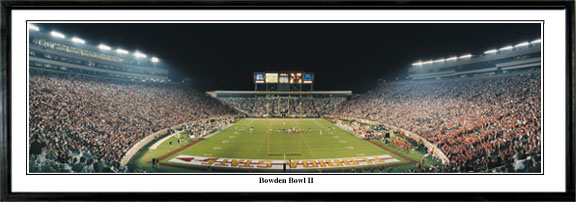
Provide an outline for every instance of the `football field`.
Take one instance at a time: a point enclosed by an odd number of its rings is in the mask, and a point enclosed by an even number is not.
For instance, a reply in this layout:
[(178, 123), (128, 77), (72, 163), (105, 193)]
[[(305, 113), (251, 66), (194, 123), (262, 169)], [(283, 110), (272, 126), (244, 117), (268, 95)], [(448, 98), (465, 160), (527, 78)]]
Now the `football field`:
[(220, 168), (250, 169), (250, 172), (258, 172), (258, 169), (279, 170), (285, 167), (297, 169), (335, 169), (378, 166), (389, 166), (411, 164), (410, 158), (383, 146), (363, 139), (335, 125), (324, 119), (255, 119), (247, 118), (239, 121), (220, 131), (214, 133), (203, 138), (192, 140), (177, 145), (177, 137), (168, 137), (156, 143), (158, 147), (148, 151), (141, 157), (141, 161), (149, 162), (151, 158), (159, 158), (161, 165), (174, 167), (180, 169), (193, 169), (209, 167)]
[[(186, 154), (196, 156), (203, 156), (233, 158), (256, 159), (283, 159), (285, 154), (292, 159), (308, 159), (331, 158), (354, 157), (367, 156), (383, 154), (387, 154), (387, 152), (368, 142), (338, 127), (323, 119), (243, 119), (237, 123), (214, 135), (181, 152), (181, 154)], [(300, 133), (291, 133), (279, 131), (282, 129), (289, 129), (292, 128), (297, 128), (305, 130)], [(254, 128), (251, 135), (250, 128)]]

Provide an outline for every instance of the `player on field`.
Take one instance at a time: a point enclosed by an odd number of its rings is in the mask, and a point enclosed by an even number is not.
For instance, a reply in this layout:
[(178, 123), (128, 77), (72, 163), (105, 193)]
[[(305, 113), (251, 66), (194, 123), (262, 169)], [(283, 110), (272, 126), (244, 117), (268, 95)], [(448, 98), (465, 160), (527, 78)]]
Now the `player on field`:
[(250, 130), (250, 134), (253, 134), (253, 127), (251, 127)]

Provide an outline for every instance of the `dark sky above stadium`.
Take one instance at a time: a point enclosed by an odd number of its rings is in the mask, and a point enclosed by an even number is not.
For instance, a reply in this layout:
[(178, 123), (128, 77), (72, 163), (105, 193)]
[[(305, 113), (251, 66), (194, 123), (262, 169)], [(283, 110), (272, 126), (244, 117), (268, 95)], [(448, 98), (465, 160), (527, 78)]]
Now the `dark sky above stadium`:
[(498, 48), (540, 38), (540, 24), (519, 23), (515, 24), (491, 23), (393, 23), (247, 23), (160, 23), (152, 24), (88, 23), (63, 23), (59, 24), (37, 24), (45, 32), (55, 30), (70, 36), (75, 36), (85, 39), (87, 44), (95, 45), (104, 43), (114, 48), (120, 47), (132, 51), (138, 50), (150, 56), (155, 56), (171, 67), (171, 77), (177, 79), (191, 77), (196, 88), (204, 91), (217, 90), (254, 90), (253, 72), (298, 70), (315, 73), (314, 90), (352, 90), (356, 93), (362, 93), (375, 87), (378, 78), (389, 80), (406, 77), (408, 69), (412, 63), (421, 60), (438, 59), (470, 53), (477, 55), (489, 49)]

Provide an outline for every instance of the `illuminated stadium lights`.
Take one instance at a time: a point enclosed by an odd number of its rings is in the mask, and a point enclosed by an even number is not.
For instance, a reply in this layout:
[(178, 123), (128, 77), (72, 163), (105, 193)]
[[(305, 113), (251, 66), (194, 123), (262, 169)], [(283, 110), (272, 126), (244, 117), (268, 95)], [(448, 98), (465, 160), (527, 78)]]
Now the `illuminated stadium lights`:
[(152, 57), (151, 60), (151, 61), (155, 63), (159, 61), (160, 60), (156, 57)]
[(529, 43), (532, 44), (541, 43), (541, 39), (536, 39), (538, 40), (534, 40)]
[(438, 63), (445, 62), (445, 59), (441, 58), (443, 59), (434, 60), (434, 63)]
[(111, 50), (111, 47), (108, 46), (103, 44), (99, 44), (101, 45), (98, 45), (98, 48), (102, 50), (108, 50), (106, 51)]
[(488, 50), (483, 53), (485, 54), (490, 54), (497, 53), (498, 50), (494, 49), (490, 49), (492, 50)]
[(422, 62), (422, 65), (431, 64), (435, 61), (431, 60), (430, 61)]
[(128, 54), (129, 52), (127, 50), (119, 49), (120, 48), (116, 49), (116, 52), (119, 54)]
[(28, 28), (35, 31), (39, 31), (39, 27), (36, 26), (32, 24), (30, 24), (29, 23)]
[(135, 52), (134, 55), (135, 57), (140, 58), (145, 58), (148, 57), (144, 54), (139, 52)]
[(505, 46), (505, 47), (498, 49), (501, 51), (509, 50), (513, 49), (513, 46)]
[(50, 34), (51, 36), (59, 38), (65, 38), (65, 35), (61, 33), (55, 31), (51, 31)]
[(463, 55), (458, 58), (460, 59), (470, 58), (473, 56), (470, 54), (466, 54), (468, 55)]
[(516, 48), (527, 46), (530, 44), (527, 42), (523, 42), (521, 43), (520, 43), (514, 46)]
[(455, 56), (453, 57), (447, 58), (446, 61), (453, 61), (458, 59), (459, 58)]
[(76, 43), (86, 44), (84, 43), (86, 42), (82, 39), (75, 37), (74, 37), (70, 40)]
[(420, 60), (419, 62), (414, 63), (411, 65), (416, 66), (421, 66), (423, 64)]

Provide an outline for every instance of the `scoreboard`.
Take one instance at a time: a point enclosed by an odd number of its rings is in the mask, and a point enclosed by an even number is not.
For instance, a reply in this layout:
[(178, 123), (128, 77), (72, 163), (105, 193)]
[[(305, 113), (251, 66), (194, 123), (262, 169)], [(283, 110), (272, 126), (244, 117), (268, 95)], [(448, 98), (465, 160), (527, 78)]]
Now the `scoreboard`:
[(314, 73), (310, 72), (254, 72), (254, 83), (257, 84), (314, 84)]

